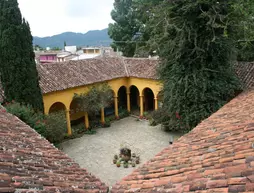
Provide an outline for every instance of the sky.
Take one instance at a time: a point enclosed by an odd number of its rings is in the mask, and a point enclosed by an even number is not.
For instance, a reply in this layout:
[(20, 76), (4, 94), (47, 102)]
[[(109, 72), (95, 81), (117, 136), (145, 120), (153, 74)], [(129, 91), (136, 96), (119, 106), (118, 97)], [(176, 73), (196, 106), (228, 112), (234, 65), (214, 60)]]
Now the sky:
[(107, 28), (109, 23), (112, 22), (111, 18), (110, 13), (113, 8), (113, 4), (114, 0), (18, 0), (20, 9), (22, 14), (25, 19), (29, 22), (31, 30), (33, 36), (37, 36), (41, 37), (50, 36), (58, 34), (65, 32), (76, 32), (85, 33), (90, 30), (99, 30)]

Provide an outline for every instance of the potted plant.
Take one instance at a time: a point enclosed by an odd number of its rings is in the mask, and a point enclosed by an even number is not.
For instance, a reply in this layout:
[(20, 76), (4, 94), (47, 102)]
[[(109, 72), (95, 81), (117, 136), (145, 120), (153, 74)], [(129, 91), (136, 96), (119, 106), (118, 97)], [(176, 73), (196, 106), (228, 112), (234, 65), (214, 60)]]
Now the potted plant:
[(125, 162), (123, 166), (125, 167), (123, 168), (128, 168), (129, 165), (128, 162)]
[(140, 159), (138, 158), (136, 158), (136, 164), (139, 164), (140, 163)]
[(113, 159), (113, 164), (116, 164), (117, 163), (117, 159)]
[(125, 161), (129, 161), (131, 158), (131, 150), (128, 148), (121, 148), (120, 150), (121, 158)]
[(121, 162), (119, 160), (116, 162), (116, 166), (119, 167), (121, 166)]
[(116, 154), (114, 155), (114, 159), (118, 160), (116, 159), (118, 159), (118, 155)]

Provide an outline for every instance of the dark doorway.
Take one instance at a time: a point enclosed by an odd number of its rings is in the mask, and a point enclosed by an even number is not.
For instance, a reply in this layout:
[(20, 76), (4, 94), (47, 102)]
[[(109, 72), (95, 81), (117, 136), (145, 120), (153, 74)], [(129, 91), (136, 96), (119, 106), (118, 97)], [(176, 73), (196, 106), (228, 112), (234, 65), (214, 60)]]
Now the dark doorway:
[(147, 111), (153, 111), (154, 109), (154, 96), (153, 91), (149, 88), (145, 88), (143, 92), (144, 96), (144, 110)]
[(119, 108), (126, 109), (127, 109), (127, 90), (125, 86), (122, 86), (118, 91), (118, 100)]
[(51, 107), (50, 106), (49, 113), (53, 113), (61, 111), (65, 111), (65, 105), (64, 104), (60, 102), (58, 102), (54, 103)]
[(137, 87), (135, 86), (131, 86), (130, 89), (130, 99), (131, 109), (132, 111), (135, 110), (139, 109), (139, 92)]

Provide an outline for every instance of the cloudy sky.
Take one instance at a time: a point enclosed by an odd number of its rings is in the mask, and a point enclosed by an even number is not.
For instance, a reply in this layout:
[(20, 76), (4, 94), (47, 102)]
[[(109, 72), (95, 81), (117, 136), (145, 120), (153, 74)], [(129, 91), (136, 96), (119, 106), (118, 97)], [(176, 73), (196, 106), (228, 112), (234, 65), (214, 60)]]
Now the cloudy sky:
[(110, 13), (113, 8), (113, 4), (114, 0), (18, 0), (21, 11), (23, 16), (29, 22), (33, 36), (40, 36), (38, 37), (50, 36), (64, 32), (68, 31), (85, 33), (89, 30), (102, 29), (107, 28), (108, 23), (112, 22), (111, 18)]

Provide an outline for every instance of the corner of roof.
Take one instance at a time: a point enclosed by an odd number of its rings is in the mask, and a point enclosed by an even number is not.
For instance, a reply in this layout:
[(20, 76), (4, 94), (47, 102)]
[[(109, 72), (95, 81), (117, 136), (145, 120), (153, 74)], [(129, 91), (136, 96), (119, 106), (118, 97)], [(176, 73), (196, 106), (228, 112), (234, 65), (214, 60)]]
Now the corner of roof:
[(120, 58), (120, 61), (121, 59), (123, 66), (124, 64), (125, 74), (126, 72), (126, 77), (130, 77), (130, 73), (129, 72), (128, 67), (125, 61), (125, 58)]

